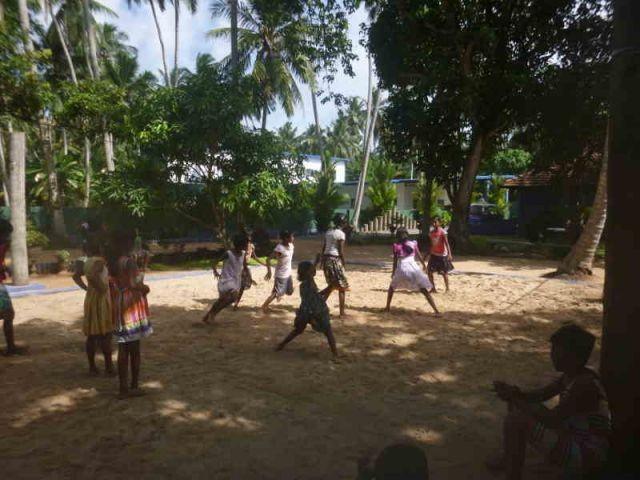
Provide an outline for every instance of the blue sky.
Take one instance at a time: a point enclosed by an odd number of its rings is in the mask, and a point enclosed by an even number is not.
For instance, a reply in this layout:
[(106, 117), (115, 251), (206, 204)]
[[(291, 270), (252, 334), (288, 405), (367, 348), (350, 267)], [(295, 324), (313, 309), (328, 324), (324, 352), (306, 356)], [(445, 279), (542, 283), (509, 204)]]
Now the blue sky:
[[(103, 18), (103, 20), (115, 24), (129, 36), (129, 43), (138, 49), (140, 65), (143, 70), (149, 70), (157, 74), (161, 68), (162, 64), (159, 45), (151, 11), (147, 3), (129, 8), (126, 0), (102, 0), (103, 3), (117, 13), (118, 18)], [(228, 42), (220, 40), (209, 40), (205, 33), (213, 28), (229, 25), (226, 21), (218, 18), (212, 20), (209, 10), (209, 1), (200, 1), (198, 12), (194, 15), (189, 14), (185, 9), (181, 9), (181, 19), (179, 53), (180, 66), (192, 68), (198, 53), (208, 53), (218, 60), (229, 54), (230, 46)], [(360, 32), (360, 24), (367, 20), (366, 12), (362, 9), (349, 16), (349, 36), (353, 44), (353, 51), (358, 57), (353, 66), (355, 77), (339, 74), (331, 85), (322, 85), (323, 90), (350, 96), (354, 95), (366, 97), (367, 87), (367, 67), (366, 50), (359, 44)], [(267, 126), (270, 130), (277, 128), (289, 120), (298, 128), (299, 132), (313, 122), (313, 115), (310, 93), (305, 86), (302, 90), (304, 103), (298, 107), (295, 114), (289, 119), (280, 109), (269, 116)], [(170, 69), (173, 64), (174, 32), (173, 12), (172, 7), (160, 15), (160, 21)], [(324, 127), (336, 118), (338, 109), (330, 102), (323, 105), (319, 103), (320, 120)]]

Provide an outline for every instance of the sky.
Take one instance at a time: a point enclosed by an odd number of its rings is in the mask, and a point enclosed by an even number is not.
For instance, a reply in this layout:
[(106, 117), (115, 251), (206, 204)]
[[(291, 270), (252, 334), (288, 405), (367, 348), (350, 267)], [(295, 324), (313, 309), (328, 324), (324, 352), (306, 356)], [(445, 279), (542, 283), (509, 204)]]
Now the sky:
[[(100, 0), (117, 14), (117, 18), (102, 17), (102, 21), (107, 21), (116, 25), (129, 36), (129, 43), (137, 49), (141, 69), (151, 71), (158, 76), (162, 66), (161, 52), (153, 19), (148, 3), (143, 1), (141, 6), (134, 5), (129, 9), (126, 0)], [(228, 26), (228, 21), (218, 18), (212, 19), (209, 10), (209, 2), (201, 1), (197, 12), (193, 16), (184, 8), (180, 11), (179, 60), (180, 67), (193, 68), (198, 53), (208, 53), (218, 61), (230, 53), (230, 43), (225, 40), (210, 40), (205, 33), (214, 28)], [(320, 85), (323, 90), (350, 96), (366, 97), (367, 91), (368, 71), (366, 51), (359, 43), (360, 33), (360, 24), (366, 21), (367, 15), (363, 8), (349, 16), (349, 36), (353, 46), (353, 51), (358, 57), (353, 64), (354, 77), (339, 73), (331, 85)], [(281, 109), (277, 110), (268, 117), (267, 128), (276, 129), (290, 120), (300, 133), (314, 120), (310, 94), (307, 86), (300, 86), (304, 102), (297, 107), (294, 115), (289, 120)], [(170, 70), (173, 64), (174, 36), (174, 24), (173, 7), (169, 6), (167, 10), (159, 14), (159, 21), (167, 54), (167, 61)], [(326, 127), (337, 117), (337, 109), (332, 101), (325, 104), (318, 102), (321, 126)]]

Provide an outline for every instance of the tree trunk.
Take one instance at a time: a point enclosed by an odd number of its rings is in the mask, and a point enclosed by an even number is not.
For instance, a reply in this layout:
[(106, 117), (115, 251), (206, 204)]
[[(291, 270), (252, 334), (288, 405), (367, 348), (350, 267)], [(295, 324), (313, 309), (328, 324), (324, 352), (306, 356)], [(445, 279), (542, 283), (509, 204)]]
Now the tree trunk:
[[(364, 161), (364, 152), (367, 147), (366, 147), (368, 139), (367, 137), (371, 118), (372, 108), (373, 82), (373, 72), (371, 55), (369, 53), (368, 58), (368, 80), (367, 103), (367, 109), (364, 128), (363, 129), (363, 156), (362, 163)], [(360, 197), (361, 193), (360, 188), (360, 182), (358, 182), (356, 193), (356, 199)], [(361, 172), (362, 170), (362, 164), (361, 162)]]
[(68, 142), (67, 132), (65, 128), (62, 129), (63, 148), (63, 152), (65, 156), (68, 155), (69, 151)]
[(321, 162), (321, 169), (324, 173), (327, 167), (327, 159), (325, 159), (324, 144), (320, 125), (318, 108), (317, 103), (317, 94), (315, 86), (315, 77), (310, 86), (314, 119), (316, 134)]
[(459, 248), (466, 249), (469, 247), (469, 237), (468, 220), (469, 212), (475, 180), (486, 145), (487, 135), (482, 133), (476, 135), (470, 152), (463, 168), (460, 184), (452, 203), (453, 211), (452, 219), (449, 232), (452, 242)]
[(359, 228), (359, 220), (364, 196), (368, 165), (371, 151), (371, 147), (373, 136), (373, 132), (377, 119), (380, 101), (381, 99), (381, 93), (379, 90), (376, 98), (371, 121), (369, 125), (365, 147), (363, 163), (359, 178), (358, 186), (357, 190), (359, 193), (356, 199), (354, 210), (353, 225), (357, 232)]
[(175, 22), (174, 37), (175, 41), (174, 46), (174, 59), (173, 82), (173, 87), (176, 87), (178, 83), (178, 75), (179, 53), (179, 34), (180, 12), (180, 4), (179, 0), (173, 0), (174, 6), (175, 17), (174, 18)]
[(100, 69), (98, 61), (97, 46), (97, 42), (95, 26), (91, 18), (90, 0), (83, 0), (83, 14), (85, 33), (88, 43), (89, 57), (91, 64), (92, 78), (96, 79), (100, 77)]
[(107, 129), (106, 121), (103, 121), (103, 126), (104, 130), (103, 137), (103, 141), (106, 167), (108, 172), (115, 172), (115, 166), (113, 156), (113, 150), (112, 135)]
[(60, 25), (53, 11), (51, 0), (47, 0), (46, 5), (49, 12), (52, 18), (52, 21), (58, 37), (63, 49), (64, 54), (68, 65), (71, 77), (74, 84), (75, 85), (79, 84), (78, 83), (76, 72), (71, 55), (69, 50), (68, 45)]
[(26, 181), (25, 177), (26, 159), (26, 136), (24, 132), (14, 132), (10, 134), (9, 147), (11, 206), (11, 221), (13, 228), (11, 236), (11, 255), (12, 279), (14, 285), (27, 285), (29, 281), (29, 272), (26, 222)]
[(24, 39), (23, 39), (25, 51), (32, 52), (34, 49), (33, 43), (30, 34), (30, 21), (27, 0), (18, 0), (19, 16), (20, 24)]
[(421, 221), (422, 225), (422, 235), (428, 235), (431, 222), (432, 197), (433, 189), (433, 179), (425, 174), (424, 183), (424, 188), (422, 194), (422, 204), (423, 212)]
[(0, 173), (2, 176), (2, 184), (4, 200), (5, 206), (10, 207), (10, 201), (9, 190), (8, 186), (9, 180), (4, 147), (4, 140), (2, 131), (0, 129)]
[(61, 202), (61, 198), (53, 151), (53, 143), (51, 125), (45, 120), (40, 121), (40, 135), (42, 143), (44, 168), (47, 178), (47, 183), (49, 202), (49, 209), (53, 216), (53, 232), (56, 237), (61, 238), (66, 237), (66, 234)]
[(263, 132), (267, 131), (266, 130), (267, 118), (268, 110), (266, 106), (265, 106), (262, 113), (261, 130)]
[(149, 5), (150, 5), (154, 21), (161, 50), (161, 54), (163, 66), (163, 74), (165, 82), (165, 86), (171, 86), (168, 69), (167, 62), (166, 51), (162, 35), (162, 31), (159, 23), (156, 9), (155, 4), (155, 0), (149, 0)]
[(0, 2), (0, 23), (2, 23), (4, 22), (5, 12), (4, 2)]
[(238, 51), (238, 0), (229, 0), (230, 10), (231, 34), (231, 65), (234, 78), (236, 78), (238, 74), (237, 70), (239, 62)]
[(638, 243), (640, 236), (640, 215), (633, 211), (640, 205), (640, 190), (637, 185), (640, 174), (640, 136), (637, 129), (640, 124), (640, 56), (640, 3), (636, 0), (614, 0), (614, 25), (611, 88), (611, 124), (607, 190), (608, 194), (607, 215), (610, 227), (607, 231), (606, 246), (606, 264), (601, 369), (603, 380), (608, 392), (613, 421), (613, 431), (611, 461), (623, 473), (628, 473), (630, 478), (640, 470), (640, 376), (640, 296), (638, 292), (638, 266), (640, 262)]
[(85, 180), (85, 188), (83, 204), (84, 208), (88, 208), (90, 203), (91, 177), (92, 179), (91, 162), (91, 143), (89, 138), (85, 137), (84, 142), (84, 158)]
[(558, 269), (558, 273), (569, 274), (571, 275), (579, 273), (587, 274), (591, 275), (593, 262), (606, 222), (607, 196), (607, 168), (609, 152), (609, 142), (610, 128), (607, 124), (607, 129), (600, 173), (596, 193), (593, 204), (591, 213), (586, 224), (577, 241), (572, 247), (570, 252), (563, 260)]

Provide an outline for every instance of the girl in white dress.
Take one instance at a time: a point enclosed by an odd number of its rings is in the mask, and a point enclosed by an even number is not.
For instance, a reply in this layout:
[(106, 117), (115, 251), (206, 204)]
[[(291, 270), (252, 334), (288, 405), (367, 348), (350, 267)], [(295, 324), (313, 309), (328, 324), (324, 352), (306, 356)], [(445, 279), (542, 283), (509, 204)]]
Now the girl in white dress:
[(440, 314), (430, 293), (429, 292), (433, 287), (427, 276), (420, 267), (416, 261), (416, 256), (426, 271), (425, 261), (420, 252), (416, 241), (409, 240), (408, 230), (401, 226), (396, 232), (396, 242), (393, 246), (394, 260), (393, 266), (392, 279), (388, 292), (386, 311), (390, 311), (391, 303), (395, 290), (400, 289), (422, 292), (438, 317)]
[[(242, 285), (242, 275), (243, 269), (247, 267), (246, 258), (247, 237), (243, 236), (237, 236), (233, 238), (234, 248), (225, 252), (223, 256), (215, 259), (212, 266), (214, 275), (218, 280), (218, 285), (219, 297), (207, 313), (202, 319), (204, 323), (209, 324), (221, 310), (232, 304), (238, 298)], [(217, 270), (218, 262), (223, 259), (223, 267), (221, 273)]]

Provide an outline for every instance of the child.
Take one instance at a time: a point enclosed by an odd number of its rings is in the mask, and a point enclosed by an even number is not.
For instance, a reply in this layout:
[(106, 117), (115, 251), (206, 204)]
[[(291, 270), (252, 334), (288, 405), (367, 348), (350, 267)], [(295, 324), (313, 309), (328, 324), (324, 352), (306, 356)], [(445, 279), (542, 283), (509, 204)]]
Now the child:
[(5, 257), (10, 245), (10, 238), (13, 228), (10, 222), (0, 218), (0, 319), (3, 320), (3, 330), (7, 346), (5, 353), (6, 356), (27, 354), (28, 348), (23, 346), (17, 346), (14, 339), (14, 335), (13, 322), (15, 315), (11, 299), (4, 282), (7, 278), (7, 270), (5, 266)]
[(432, 273), (436, 272), (442, 275), (445, 283), (446, 292), (449, 292), (449, 284), (448, 273), (453, 270), (452, 259), (452, 253), (445, 230), (441, 226), (441, 221), (439, 217), (434, 217), (432, 221), (433, 228), (429, 234), (430, 240), (430, 254), (428, 260), (428, 268), (427, 266), (429, 280), (433, 286), (431, 293), (437, 293)]
[(310, 324), (314, 330), (325, 334), (334, 357), (337, 358), (337, 351), (335, 339), (331, 328), (329, 312), (326, 302), (319, 292), (314, 279), (316, 272), (315, 265), (309, 261), (303, 261), (298, 266), (298, 279), (300, 282), (301, 305), (297, 312), (294, 322), (294, 328), (289, 334), (278, 346), (276, 350), (280, 351), (291, 341), (297, 336), (304, 332), (307, 325)]
[[(104, 358), (106, 375), (115, 376), (115, 371), (113, 367), (111, 343), (113, 328), (111, 297), (109, 290), (109, 281), (106, 261), (102, 255), (100, 244), (95, 236), (90, 236), (85, 244), (88, 257), (84, 263), (82, 273), (77, 272), (73, 275), (73, 279), (78, 286), (87, 292), (84, 301), (84, 311), (83, 332), (86, 337), (86, 349), (89, 365), (89, 371), (91, 375), (99, 375), (95, 362), (96, 346), (100, 345)], [(87, 284), (82, 280), (82, 276), (86, 277)]]
[[(111, 242), (108, 263), (113, 320), (118, 347), (118, 370), (120, 389), (119, 398), (124, 399), (129, 397), (140, 396), (145, 393), (139, 388), (139, 374), (141, 363), (140, 341), (153, 333), (153, 329), (149, 320), (149, 311), (147, 297), (150, 290), (148, 286), (141, 282), (138, 268), (133, 254), (134, 238), (132, 231), (114, 234)], [(131, 372), (131, 383), (128, 385), (129, 359)]]
[(404, 227), (399, 227), (396, 232), (396, 237), (397, 241), (393, 246), (394, 259), (392, 276), (392, 280), (388, 290), (386, 312), (390, 311), (391, 302), (396, 289), (403, 289), (422, 292), (438, 317), (440, 314), (429, 291), (433, 287), (426, 275), (420, 268), (415, 259), (416, 255), (426, 271), (426, 266), (423, 258), (418, 248), (416, 241), (409, 240), (408, 230)]
[(358, 480), (429, 480), (429, 472), (427, 458), (424, 452), (420, 447), (413, 445), (400, 443), (388, 446), (381, 451), (376, 460), (373, 469), (368, 466), (368, 459), (364, 459), (358, 463)]
[(292, 277), (292, 260), (294, 252), (294, 238), (293, 234), (287, 231), (282, 231), (280, 234), (281, 243), (277, 245), (272, 253), (267, 259), (267, 266), (268, 272), (266, 278), (268, 281), (271, 277), (271, 261), (273, 258), (277, 259), (275, 275), (274, 285), (271, 295), (267, 298), (262, 307), (264, 313), (268, 312), (270, 303), (275, 299), (279, 299), (285, 295), (292, 295), (294, 291)]
[[(219, 298), (211, 307), (207, 313), (202, 319), (205, 324), (209, 324), (211, 320), (214, 320), (218, 313), (231, 304), (237, 299), (241, 288), (243, 270), (247, 265), (246, 258), (247, 238), (241, 235), (236, 235), (233, 240), (234, 248), (225, 252), (222, 257), (214, 259), (213, 265), (212, 265), (214, 277), (218, 279), (218, 284)], [(223, 266), (221, 274), (217, 271), (217, 266), (220, 260), (223, 260)]]
[(346, 236), (343, 230), (347, 228), (347, 221), (342, 215), (337, 214), (333, 220), (334, 228), (330, 229), (326, 232), (322, 248), (322, 265), (326, 282), (328, 286), (322, 293), (327, 299), (335, 289), (339, 291), (340, 318), (345, 315), (346, 292), (349, 289), (349, 285), (344, 268), (345, 264), (344, 251)]
[(261, 265), (266, 266), (257, 256), (255, 250), (255, 245), (253, 244), (251, 234), (245, 231), (244, 235), (246, 239), (245, 264), (243, 268), (241, 280), (241, 287), (236, 301), (234, 306), (234, 310), (237, 310), (239, 304), (245, 290), (250, 289), (252, 285), (256, 285), (256, 282), (252, 278), (251, 272), (248, 266), (249, 261), (252, 259)]
[[(606, 396), (598, 375), (586, 366), (596, 338), (590, 333), (575, 324), (566, 324), (551, 336), (551, 357), (554, 368), (563, 374), (560, 378), (543, 388), (526, 392), (515, 386), (498, 381), (493, 384), (498, 397), (509, 405), (504, 425), (504, 450), (502, 455), (487, 462), (487, 466), (492, 469), (504, 469), (508, 480), (521, 479), (527, 442), (547, 453), (550, 462), (570, 474), (579, 476), (597, 472), (605, 460), (609, 444), (610, 418)], [(559, 395), (559, 404), (550, 410), (541, 403)]]

